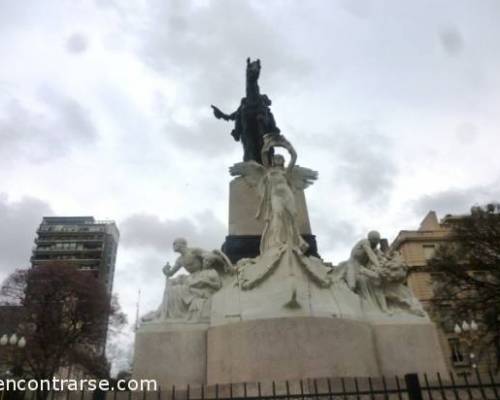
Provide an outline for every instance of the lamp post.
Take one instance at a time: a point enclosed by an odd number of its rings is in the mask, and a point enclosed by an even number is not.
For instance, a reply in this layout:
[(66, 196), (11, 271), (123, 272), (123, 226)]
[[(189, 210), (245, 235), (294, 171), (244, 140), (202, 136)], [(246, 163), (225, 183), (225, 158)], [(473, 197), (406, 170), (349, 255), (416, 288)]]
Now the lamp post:
[(474, 353), (474, 346), (476, 342), (479, 337), (479, 328), (476, 322), (472, 320), (468, 322), (464, 320), (461, 324), (457, 323), (454, 327), (454, 331), (458, 336), (460, 341), (464, 343), (467, 347), (468, 351), (468, 355), (473, 369), (477, 369), (476, 356)]
[(19, 337), (15, 334), (9, 335), (5, 333), (0, 338), (0, 346), (6, 354), (13, 353), (14, 355), (10, 361), (14, 366), (9, 370), (6, 371), (14, 376), (20, 376), (22, 373), (22, 366), (18, 364), (20, 364), (19, 358), (15, 356), (17, 352), (25, 348), (26, 344), (26, 340), (23, 336)]

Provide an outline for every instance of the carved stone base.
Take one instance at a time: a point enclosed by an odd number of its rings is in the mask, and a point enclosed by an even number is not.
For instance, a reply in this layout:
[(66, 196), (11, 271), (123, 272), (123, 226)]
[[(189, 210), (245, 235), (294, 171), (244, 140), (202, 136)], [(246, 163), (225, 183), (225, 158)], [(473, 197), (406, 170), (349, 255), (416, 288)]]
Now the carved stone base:
[[(256, 258), (259, 254), (259, 248), (261, 237), (260, 235), (228, 235), (222, 246), (222, 251), (226, 254), (234, 265), (239, 260), (243, 258)], [(316, 236), (311, 234), (302, 234), (302, 236), (309, 245), (309, 251), (305, 254), (319, 257), (317, 247)]]

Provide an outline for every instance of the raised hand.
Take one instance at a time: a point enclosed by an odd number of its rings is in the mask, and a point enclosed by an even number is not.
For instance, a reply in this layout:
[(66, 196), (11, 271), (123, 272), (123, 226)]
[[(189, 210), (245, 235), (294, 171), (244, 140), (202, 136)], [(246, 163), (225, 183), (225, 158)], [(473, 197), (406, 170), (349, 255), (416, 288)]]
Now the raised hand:
[(172, 276), (173, 275), (172, 270), (172, 266), (171, 266), (168, 261), (163, 268), (162, 271), (167, 278)]
[(221, 119), (221, 118), (225, 119), (226, 116), (225, 115), (222, 111), (215, 106), (213, 105), (211, 105), (211, 107), (213, 110), (214, 115), (217, 119)]

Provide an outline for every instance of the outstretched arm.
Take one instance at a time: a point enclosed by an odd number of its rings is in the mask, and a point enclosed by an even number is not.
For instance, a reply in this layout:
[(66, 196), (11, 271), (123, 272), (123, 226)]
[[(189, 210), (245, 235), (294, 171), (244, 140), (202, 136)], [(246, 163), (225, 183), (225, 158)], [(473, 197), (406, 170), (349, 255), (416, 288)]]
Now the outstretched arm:
[(211, 107), (213, 110), (214, 116), (218, 119), (223, 119), (227, 121), (236, 119), (236, 112), (234, 112), (231, 114), (227, 114), (223, 113), (220, 109), (213, 105), (211, 105)]
[(175, 273), (179, 271), (182, 266), (180, 260), (180, 256), (176, 261), (173, 268), (168, 261), (163, 268), (162, 271), (167, 278), (172, 277)]

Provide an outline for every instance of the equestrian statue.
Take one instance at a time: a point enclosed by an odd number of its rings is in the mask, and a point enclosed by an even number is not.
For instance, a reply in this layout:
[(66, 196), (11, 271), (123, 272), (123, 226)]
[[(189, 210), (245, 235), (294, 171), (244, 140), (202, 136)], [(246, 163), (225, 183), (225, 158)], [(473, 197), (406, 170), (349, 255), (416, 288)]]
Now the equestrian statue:
[[(214, 114), (217, 119), (230, 120), (234, 121), (235, 126), (231, 133), (236, 141), (241, 141), (243, 146), (244, 152), (243, 161), (254, 161), (263, 165), (261, 152), (264, 142), (264, 135), (279, 135), (280, 130), (276, 125), (273, 114), (270, 109), (271, 101), (266, 94), (260, 94), (258, 79), (260, 74), (261, 66), (259, 59), (252, 61), (248, 57), (246, 71), (246, 97), (242, 98), (240, 105), (237, 110), (230, 114), (225, 114), (218, 108), (211, 104)], [(272, 157), (272, 153), (268, 156)]]

